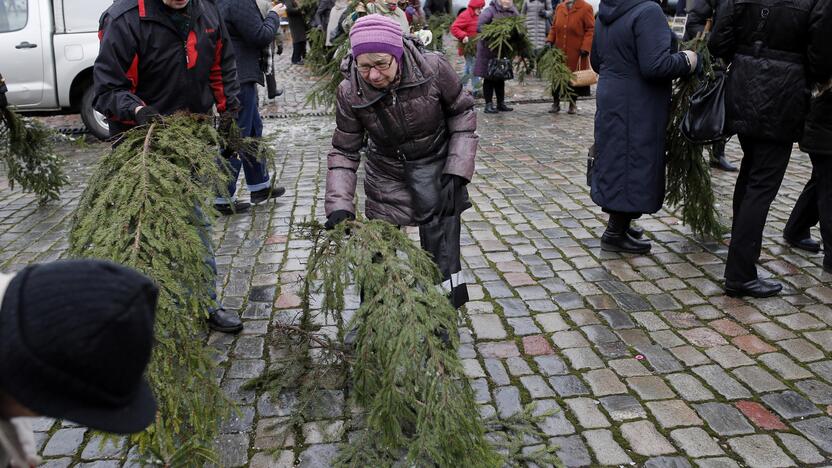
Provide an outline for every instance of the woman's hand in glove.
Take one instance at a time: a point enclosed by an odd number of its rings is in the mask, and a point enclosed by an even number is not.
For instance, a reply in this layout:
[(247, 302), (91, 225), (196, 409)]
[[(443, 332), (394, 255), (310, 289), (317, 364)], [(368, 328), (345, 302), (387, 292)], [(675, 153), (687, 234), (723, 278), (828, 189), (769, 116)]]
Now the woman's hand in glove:
[(326, 230), (330, 230), (334, 229), (337, 225), (347, 220), (355, 220), (355, 215), (349, 211), (343, 210), (336, 210), (329, 215), (326, 222), (324, 226)]

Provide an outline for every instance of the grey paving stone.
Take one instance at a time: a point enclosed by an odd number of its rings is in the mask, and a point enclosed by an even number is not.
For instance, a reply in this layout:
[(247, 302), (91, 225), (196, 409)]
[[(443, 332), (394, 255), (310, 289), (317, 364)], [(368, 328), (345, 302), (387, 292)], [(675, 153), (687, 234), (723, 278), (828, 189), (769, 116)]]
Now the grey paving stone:
[(729, 458), (723, 457), (718, 458), (713, 458), (699, 459), (695, 461), (696, 465), (700, 468), (740, 468), (738, 464), (733, 460)]
[(791, 380), (803, 379), (813, 377), (810, 372), (794, 363), (789, 357), (781, 353), (770, 353), (757, 357), (763, 364), (777, 373), (786, 380)]
[(338, 448), (337, 444), (317, 444), (309, 447), (300, 454), (298, 468), (317, 468), (326, 466), (330, 466), (335, 459), (338, 453)]
[(234, 467), (246, 465), (248, 461), (248, 454), (249, 438), (248, 434), (240, 433), (242, 434), (221, 434), (217, 439), (216, 444), (219, 457), (219, 467)]
[(594, 453), (596, 458), (601, 465), (629, 465), (633, 463), (631, 459), (614, 439), (612, 433), (608, 430), (588, 430), (581, 433)]
[(828, 417), (820, 417), (796, 422), (791, 424), (806, 437), (815, 444), (822, 450), (828, 454), (832, 454), (832, 418)]
[(224, 434), (231, 433), (237, 433), (249, 431), (252, 429), (255, 415), (255, 408), (252, 406), (247, 406), (245, 407), (237, 407), (222, 423), (220, 427), (220, 432)]
[(40, 468), (67, 468), (72, 464), (73, 460), (70, 458), (62, 458), (58, 459), (53, 459), (45, 460), (43, 464), (39, 465)]
[(567, 375), (563, 376), (555, 376), (550, 378), (549, 381), (553, 388), (560, 397), (564, 398), (572, 396), (585, 395), (589, 394), (589, 391), (585, 384), (578, 378), (572, 375)]
[(733, 346), (728, 345), (724, 346), (720, 346), (707, 349), (705, 352), (709, 357), (718, 363), (721, 367), (730, 369), (735, 367), (753, 365), (754, 361), (743, 353), (737, 348)]
[(787, 388), (783, 383), (765, 370), (758, 366), (748, 366), (735, 369), (731, 372), (736, 376), (756, 393), (762, 393), (783, 390)]
[(669, 434), (671, 438), (688, 456), (696, 458), (724, 455), (724, 452), (715, 439), (702, 429), (695, 427), (690, 428), (676, 429)]
[(618, 378), (612, 370), (608, 369), (600, 369), (586, 372), (582, 376), (590, 386), (592, 393), (596, 396), (602, 396), (616, 394), (622, 394), (627, 393), (627, 388)]
[(700, 381), (690, 374), (679, 373), (673, 374), (667, 376), (667, 380), (673, 388), (684, 400), (693, 402), (710, 400), (714, 398), (713, 393), (702, 385)]
[(661, 401), (655, 401), (647, 402), (646, 405), (662, 428), (670, 428), (682, 426), (697, 426), (703, 424), (702, 420), (698, 417), (694, 411), (690, 408), (681, 400), (665, 400)]
[(529, 312), (528, 308), (522, 300), (518, 299), (510, 298), (512, 299), (498, 299), (497, 302), (503, 310), (503, 315), (506, 317), (515, 317), (528, 316)]
[(541, 356), (536, 356), (534, 360), (543, 375), (547, 376), (558, 375), (563, 375), (569, 373), (569, 369), (564, 361), (558, 357), (553, 355), (545, 355)]
[(265, 370), (265, 361), (258, 359), (246, 359), (244, 360), (236, 360), (232, 362), (227, 375), (228, 378), (239, 379), (249, 379), (257, 377)]
[(566, 405), (568, 406), (571, 412), (577, 419), (579, 424), (584, 428), (590, 429), (597, 428), (605, 428), (610, 426), (609, 422), (603, 414), (598, 408), (598, 402), (592, 399), (586, 398), (574, 398), (565, 400)]
[(575, 428), (567, 418), (565, 413), (555, 400), (540, 400), (535, 402), (533, 413), (538, 416), (552, 411), (552, 415), (545, 417), (542, 422), (538, 424), (540, 428), (546, 435), (553, 436), (569, 435), (575, 433)]
[(549, 445), (557, 447), (556, 455), (561, 461), (566, 468), (576, 468), (589, 466), (593, 463), (587, 447), (580, 435), (566, 437), (554, 437), (549, 440)]
[(483, 339), (487, 340), (492, 339), (502, 339), (506, 338), (507, 334), (498, 315), (494, 314), (484, 314), (480, 315), (475, 315), (471, 316), (471, 324), (474, 332), (478, 339)]
[(474, 392), (475, 402), (479, 404), (487, 403), (491, 401), (490, 391), (488, 385), (487, 379), (475, 379), (471, 380), (468, 380)]
[(787, 340), (777, 342), (777, 345), (784, 349), (789, 354), (797, 360), (804, 363), (815, 361), (825, 358), (824, 352), (819, 349), (808, 341), (799, 337), (797, 339)]
[(597, 345), (605, 343), (614, 343), (620, 341), (617, 335), (611, 331), (608, 327), (600, 325), (588, 325), (581, 327), (581, 329), (592, 343)]
[(674, 358), (671, 354), (659, 346), (651, 345), (647, 346), (637, 346), (636, 348), (638, 352), (645, 356), (650, 365), (659, 373), (669, 373), (681, 371), (683, 367), (679, 361)]
[(638, 421), (636, 422), (626, 423), (622, 424), (620, 428), (622, 436), (626, 439), (633, 451), (641, 455), (650, 456), (664, 455), (676, 452), (675, 448), (659, 433), (651, 422), (647, 421)]
[(588, 369), (599, 369), (605, 367), (603, 361), (589, 348), (574, 348), (565, 350), (561, 353), (570, 361), (572, 368), (577, 370)]
[(511, 326), (515, 335), (522, 336), (537, 334), (541, 333), (541, 331), (537, 326), (531, 317), (515, 317), (515, 318), (506, 318), (507, 323)]
[(523, 358), (517, 357), (511, 357), (506, 360), (506, 364), (511, 375), (515, 376), (528, 375), (533, 373), (533, 372), (528, 364)]
[(631, 328), (635, 328), (635, 324), (627, 313), (617, 310), (604, 310), (599, 312), (602, 318), (604, 318), (611, 327), (617, 330)]
[(692, 466), (688, 460), (682, 457), (666, 457), (656, 457), (648, 459), (645, 463), (643, 468), (692, 468)]
[(817, 375), (825, 380), (830, 383), (832, 383), (832, 361), (824, 361), (810, 364), (809, 366)]
[(541, 376), (538, 375), (522, 376), (520, 380), (523, 385), (528, 391), (530, 395), (533, 399), (547, 398), (554, 397), (555, 393)]
[(548, 313), (544, 314), (538, 314), (533, 317), (546, 333), (551, 333), (559, 331), (568, 330), (570, 327), (559, 313)]
[(495, 385), (499, 386), (510, 385), (510, 379), (504, 367), (500, 361), (496, 359), (485, 359), (484, 361), (486, 369), (492, 380)]
[(599, 400), (604, 408), (613, 420), (617, 421), (621, 421), (644, 418), (648, 415), (637, 399), (629, 395), (613, 395), (601, 398)]
[(695, 367), (693, 371), (700, 377), (712, 388), (729, 400), (745, 398), (750, 398), (751, 394), (747, 388), (731, 377), (721, 368), (715, 365)]
[(251, 468), (294, 468), (294, 452), (287, 450), (283, 450), (272, 454), (261, 452), (253, 455), (249, 466)]
[(792, 419), (805, 417), (821, 413), (815, 405), (810, 401), (793, 391), (784, 391), (786, 392), (769, 394), (762, 396), (762, 400), (770, 407), (783, 417), (787, 419)]
[(641, 399), (648, 400), (652, 400), (674, 398), (675, 394), (664, 382), (659, 376), (638, 376), (626, 379), (628, 385), (638, 394)]
[(516, 414), (522, 410), (519, 391), (516, 387), (510, 386), (499, 387), (494, 390), (494, 398), (501, 418), (505, 418)]
[(86, 429), (82, 428), (69, 428), (65, 429), (61, 429), (54, 433), (45, 446), (43, 451), (43, 455), (53, 457), (63, 455), (74, 455), (83, 440)]
[(793, 460), (786, 455), (775, 442), (771, 436), (765, 435), (753, 435), (730, 439), (729, 438), (728, 443), (734, 452), (738, 453), (749, 466), (784, 467), (796, 466)]
[(121, 462), (116, 460), (99, 460), (86, 463), (80, 463), (74, 466), (77, 468), (121, 468)]
[(106, 439), (100, 435), (95, 435), (87, 442), (81, 456), (82, 460), (92, 460), (113, 458), (117, 458), (123, 454), (125, 447), (125, 438), (113, 440)]
[(724, 403), (705, 403), (701, 404), (693, 405), (695, 410), (714, 432), (722, 436), (728, 436), (746, 434), (750, 434), (754, 432), (754, 428), (740, 412), (732, 406)]
[(650, 375), (650, 371), (645, 367), (636, 359), (629, 358), (627, 359), (621, 359), (609, 361), (608, 364), (617, 374), (623, 377), (644, 376)]
[(825, 461), (825, 457), (823, 457), (815, 446), (805, 438), (798, 435), (786, 433), (776, 433), (777, 436), (786, 448), (799, 462), (809, 464), (817, 464)]
[(832, 386), (814, 379), (812, 380), (804, 380), (796, 382), (795, 385), (799, 390), (808, 396), (810, 400), (816, 404), (823, 405), (828, 405), (832, 404)]
[(553, 343), (560, 349), (577, 348), (585, 348), (590, 347), (590, 344), (578, 330), (568, 330), (554, 333), (551, 338)]

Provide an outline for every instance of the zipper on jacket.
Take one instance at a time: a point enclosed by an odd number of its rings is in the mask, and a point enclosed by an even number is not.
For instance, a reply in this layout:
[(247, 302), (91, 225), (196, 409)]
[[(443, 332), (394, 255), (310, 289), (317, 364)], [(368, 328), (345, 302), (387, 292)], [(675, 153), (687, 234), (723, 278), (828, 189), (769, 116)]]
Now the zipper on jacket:
[[(392, 97), (392, 104), (396, 111), (396, 117), (405, 137), (403, 141), (408, 141), (408, 134), (405, 119), (400, 107), (398, 104), (398, 99), (397, 94), (395, 89), (391, 89), (390, 93)], [(398, 157), (401, 161), (405, 161), (406, 159), (405, 155), (401, 151), (400, 147), (397, 147), (396, 152)]]
[(187, 69), (190, 64), (189, 63), (189, 58), (187, 45), (187, 41), (183, 41), (183, 52), (184, 50), (186, 69)]

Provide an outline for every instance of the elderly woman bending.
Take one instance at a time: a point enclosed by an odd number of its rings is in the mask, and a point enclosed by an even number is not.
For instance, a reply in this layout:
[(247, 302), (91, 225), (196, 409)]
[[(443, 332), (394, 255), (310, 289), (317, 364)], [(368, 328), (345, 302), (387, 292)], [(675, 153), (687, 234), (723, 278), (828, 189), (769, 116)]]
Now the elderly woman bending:
[(352, 53), (341, 63), (345, 76), (337, 91), (336, 126), (328, 159), (325, 205), (328, 228), (355, 216), (354, 198), (361, 151), (367, 136), (364, 189), (366, 196), (365, 215), (371, 219), (379, 219), (398, 225), (418, 225), (422, 248), (432, 254), (443, 276), (445, 288), (455, 308), (467, 302), (468, 292), (461, 273), (460, 252), (460, 215), (469, 206), (466, 184), (472, 179), (477, 144), (475, 111), (470, 93), (463, 90), (459, 79), (443, 54), (425, 51), (408, 38), (404, 38), (397, 22), (376, 13), (357, 19), (350, 32)]

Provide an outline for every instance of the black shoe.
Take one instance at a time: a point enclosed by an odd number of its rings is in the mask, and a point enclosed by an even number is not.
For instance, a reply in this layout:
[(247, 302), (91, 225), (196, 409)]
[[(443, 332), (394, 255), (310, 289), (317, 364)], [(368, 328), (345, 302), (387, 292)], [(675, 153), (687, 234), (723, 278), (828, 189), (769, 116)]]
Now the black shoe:
[(643, 238), (644, 234), (644, 229), (640, 227), (631, 225), (628, 229), (627, 233), (633, 238), (637, 240), (641, 240)]
[(550, 109), (549, 108), (548, 113), (550, 113), (555, 114), (560, 112), (561, 110), (560, 103), (554, 103)]
[(224, 309), (220, 308), (210, 314), (207, 320), (209, 328), (216, 331), (227, 333), (238, 333), (244, 328), (240, 318), (237, 313), (231, 312)]
[(256, 205), (263, 202), (269, 199), (277, 198), (283, 195), (286, 191), (284, 187), (278, 186), (267, 188), (249, 193), (251, 202)]
[(828, 273), (832, 274), (832, 260), (828, 261), (824, 260), (823, 266), (823, 270)]
[(782, 290), (782, 284), (765, 280), (757, 279), (746, 282), (731, 281), (726, 279), (725, 284), (725, 290), (727, 295), (731, 297), (739, 297), (750, 296), (756, 298), (763, 298), (775, 296)]
[(821, 246), (819, 242), (814, 240), (810, 237), (802, 239), (795, 239), (788, 236), (784, 235), (784, 240), (791, 246), (795, 248), (813, 253), (817, 253), (821, 251)]
[(627, 233), (617, 233), (606, 230), (602, 236), (601, 241), (601, 249), (605, 251), (614, 252), (618, 252), (638, 254), (648, 253), (651, 249), (651, 242), (635, 239)]
[(577, 114), (577, 105), (574, 103), (570, 103), (567, 113), (571, 115), (573, 115)]
[(500, 112), (494, 107), (495, 106), (491, 103), (487, 103), (485, 106), (484, 112), (487, 113), (492, 114)]
[(737, 172), (738, 168), (729, 162), (723, 154), (722, 156), (718, 158), (712, 159), (710, 163), (711, 167), (724, 171), (729, 172)]
[(248, 202), (235, 201), (233, 205), (225, 204), (215, 204), (214, 206), (217, 211), (224, 215), (230, 215), (238, 213), (242, 213), (248, 211), (251, 206)]
[(501, 112), (508, 112), (513, 111), (513, 108), (507, 106), (503, 103), (501, 103), (497, 105), (496, 109)]
[(294, 61), (291, 62), (292, 65), (304, 65), (304, 60), (302, 59), (296, 62)]
[(275, 91), (274, 96), (277, 97), (278, 97), (284, 94), (284, 88), (277, 88)]

